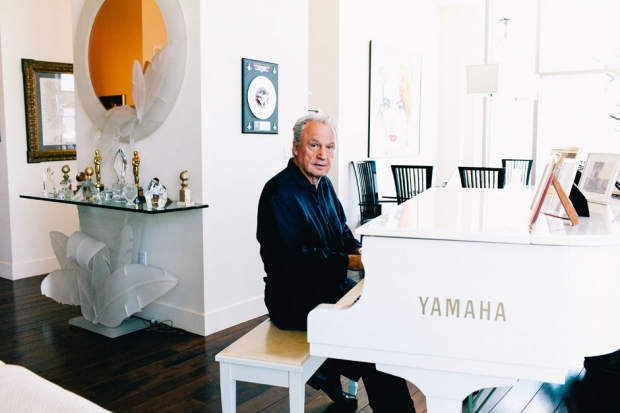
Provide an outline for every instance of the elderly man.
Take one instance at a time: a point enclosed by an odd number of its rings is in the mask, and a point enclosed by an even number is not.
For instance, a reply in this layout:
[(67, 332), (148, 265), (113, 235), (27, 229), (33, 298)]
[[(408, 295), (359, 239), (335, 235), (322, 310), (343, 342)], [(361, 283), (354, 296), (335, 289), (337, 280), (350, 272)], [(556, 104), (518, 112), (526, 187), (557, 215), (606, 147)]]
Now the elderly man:
[[(337, 125), (334, 118), (320, 115), (309, 115), (298, 120), (294, 126), (293, 155), (286, 168), (267, 182), (261, 195), (258, 208), (257, 237), (265, 270), (265, 300), (272, 322), (281, 329), (307, 329), (307, 314), (320, 303), (335, 303), (356, 284), (347, 275), (347, 270), (362, 270), (361, 245), (354, 237), (346, 222), (344, 210), (327, 175), (336, 149)], [(353, 380), (363, 379), (373, 413), (416, 413), (405, 380), (377, 371), (373, 364), (342, 360), (328, 359), (307, 384), (323, 391), (338, 405), (352, 411), (357, 407), (356, 397), (342, 391), (340, 380), (341, 374)]]

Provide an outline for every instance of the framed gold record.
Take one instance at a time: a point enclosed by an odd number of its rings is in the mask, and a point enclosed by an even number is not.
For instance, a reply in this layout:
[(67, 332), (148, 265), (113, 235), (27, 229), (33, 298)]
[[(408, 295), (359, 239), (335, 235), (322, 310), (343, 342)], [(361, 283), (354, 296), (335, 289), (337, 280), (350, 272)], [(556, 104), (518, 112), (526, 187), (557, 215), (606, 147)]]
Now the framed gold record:
[(250, 59), (242, 58), (242, 133), (277, 134), (279, 126), (278, 121), (278, 65), (273, 63), (258, 61)]

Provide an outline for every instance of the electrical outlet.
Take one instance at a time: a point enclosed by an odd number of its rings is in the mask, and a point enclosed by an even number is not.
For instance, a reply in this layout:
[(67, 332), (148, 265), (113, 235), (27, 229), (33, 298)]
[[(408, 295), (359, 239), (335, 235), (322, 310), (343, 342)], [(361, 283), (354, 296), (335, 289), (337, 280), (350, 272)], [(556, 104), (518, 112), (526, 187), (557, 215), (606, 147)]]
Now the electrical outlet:
[(147, 255), (145, 251), (140, 251), (139, 254), (139, 264), (143, 265), (147, 265)]

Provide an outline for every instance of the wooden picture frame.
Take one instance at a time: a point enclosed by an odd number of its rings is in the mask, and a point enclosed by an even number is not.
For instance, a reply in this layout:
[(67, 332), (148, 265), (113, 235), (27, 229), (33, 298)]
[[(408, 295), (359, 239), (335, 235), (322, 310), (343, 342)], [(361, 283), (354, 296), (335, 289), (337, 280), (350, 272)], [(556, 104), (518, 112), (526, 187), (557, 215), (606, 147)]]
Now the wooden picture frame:
[[(558, 160), (554, 169), (553, 173), (556, 177), (565, 193), (570, 194), (575, 177), (578, 170), (581, 148), (579, 147), (553, 147), (551, 153), (552, 154), (558, 154)], [(550, 204), (550, 210), (560, 213), (563, 207), (557, 194), (553, 186), (548, 189), (552, 196)]]
[(615, 187), (620, 167), (620, 154), (600, 153), (589, 153), (578, 187), (585, 197), (587, 201), (600, 204), (608, 204), (612, 191)]
[(537, 187), (530, 209), (530, 219), (529, 228), (531, 229), (536, 222), (538, 217), (541, 212), (542, 207), (554, 177), (553, 172), (557, 163), (559, 155), (555, 154), (552, 154), (544, 169), (540, 182)]
[(53, 161), (76, 160), (75, 100), (73, 69), (73, 65), (69, 63), (60, 63), (40, 61), (29, 59), (22, 59), (27, 140), (27, 163), (35, 163)]

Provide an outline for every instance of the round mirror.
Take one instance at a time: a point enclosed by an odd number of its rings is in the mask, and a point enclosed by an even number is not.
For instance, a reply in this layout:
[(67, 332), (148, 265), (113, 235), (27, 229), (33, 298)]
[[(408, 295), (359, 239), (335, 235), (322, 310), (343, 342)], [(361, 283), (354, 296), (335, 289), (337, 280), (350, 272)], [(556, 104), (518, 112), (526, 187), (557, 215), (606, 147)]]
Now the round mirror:
[[(84, 2), (77, 26), (74, 47), (74, 74), (77, 88), (84, 107), (94, 124), (93, 132), (101, 131), (103, 145), (112, 150), (119, 141), (129, 142), (131, 136), (136, 141), (146, 138), (154, 132), (165, 120), (174, 106), (182, 85), (186, 58), (186, 32), (182, 11), (178, 0), (153, 0), (163, 20), (167, 45), (161, 44), (162, 48), (153, 56), (159, 47), (159, 39), (149, 44), (150, 53), (142, 53), (154, 59), (148, 66), (164, 66), (163, 75), (154, 80), (149, 78), (149, 70), (142, 63), (138, 74), (135, 67), (121, 69), (129, 73), (121, 79), (129, 78), (129, 82), (133, 84), (132, 79), (141, 76), (146, 89), (155, 82), (158, 90), (152, 90), (148, 97), (158, 103), (150, 105), (142, 105), (141, 112), (135, 102), (136, 108), (129, 106), (133, 99), (134, 91), (124, 92), (126, 98), (125, 105), (115, 107), (111, 110), (106, 110), (98, 97), (124, 93), (115, 91), (108, 93), (108, 89), (100, 89), (99, 80), (94, 79), (96, 71), (100, 71), (102, 79), (116, 77), (107, 70), (105, 61), (97, 63), (92, 59), (93, 70), (91, 75), (89, 49), (94, 27), (100, 24), (98, 15), (101, 9), (104, 16), (107, 3), (133, 3), (126, 0), (91, 0)], [(128, 43), (129, 31), (118, 27), (106, 27), (105, 29), (124, 33), (124, 42)], [(130, 61), (136, 60), (134, 55)]]
[(105, 0), (99, 10), (92, 26), (89, 43), (89, 71), (93, 88), (104, 107), (108, 109), (125, 104), (133, 107), (134, 103), (132, 92), (132, 68), (135, 59), (139, 61), (143, 72), (153, 59), (154, 55), (168, 43), (164, 19), (155, 0)]

